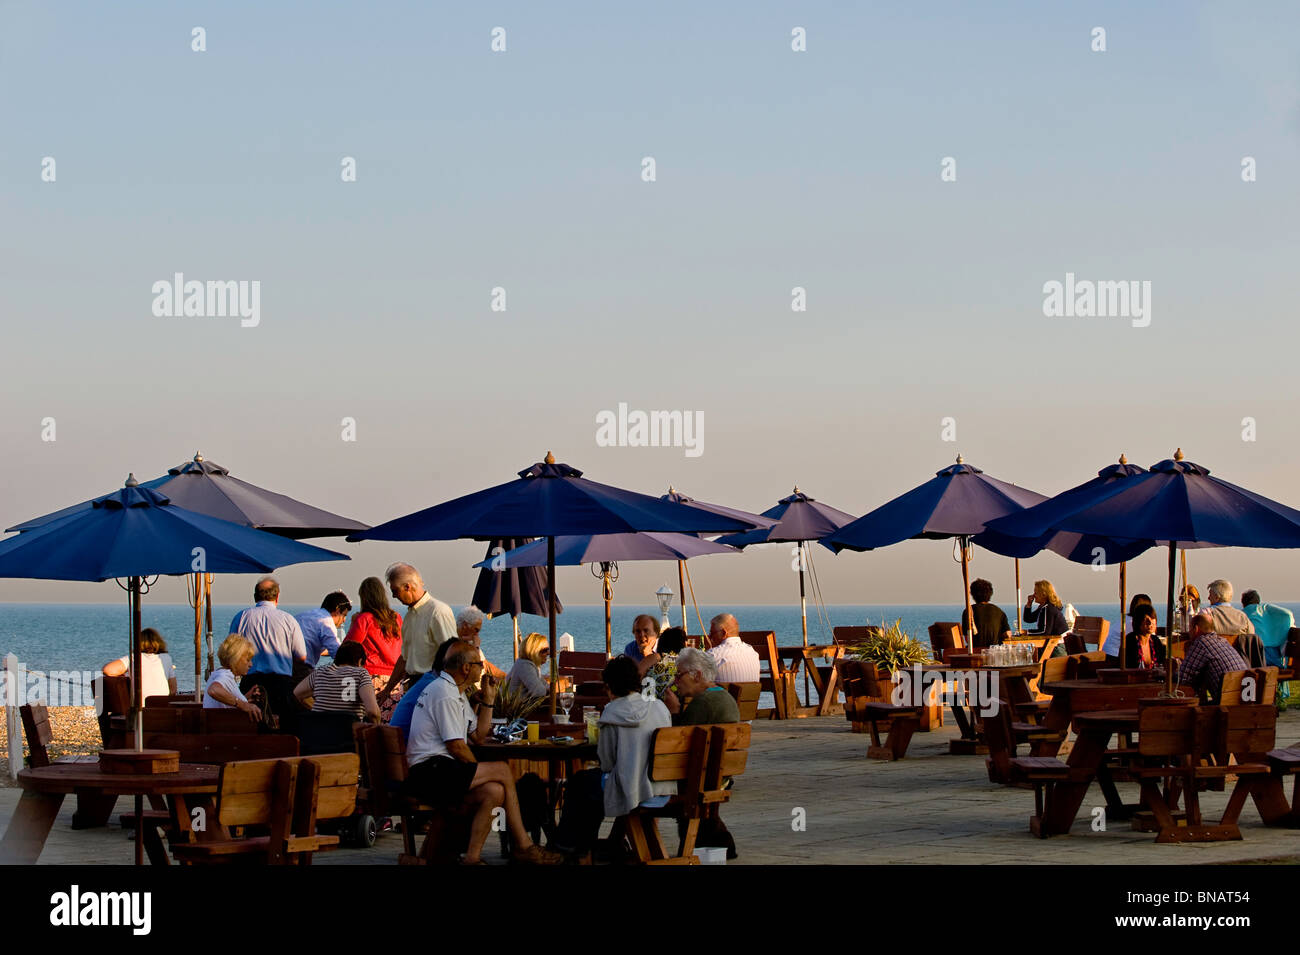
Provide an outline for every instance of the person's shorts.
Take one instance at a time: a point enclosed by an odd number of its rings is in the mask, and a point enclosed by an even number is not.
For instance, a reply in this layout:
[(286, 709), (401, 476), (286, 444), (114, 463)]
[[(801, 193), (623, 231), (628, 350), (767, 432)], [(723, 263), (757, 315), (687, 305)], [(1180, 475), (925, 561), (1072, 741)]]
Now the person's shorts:
[(462, 802), (469, 790), (477, 768), (477, 763), (465, 763), (449, 757), (435, 756), (411, 766), (408, 772), (407, 790), (422, 802), (435, 806), (455, 806)]

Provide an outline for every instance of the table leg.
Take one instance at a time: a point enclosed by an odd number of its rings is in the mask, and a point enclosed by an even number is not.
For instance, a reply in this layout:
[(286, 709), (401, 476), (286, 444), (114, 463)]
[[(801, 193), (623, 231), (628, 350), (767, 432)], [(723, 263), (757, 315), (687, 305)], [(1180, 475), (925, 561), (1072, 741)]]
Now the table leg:
[(837, 698), (839, 690), (838, 681), (839, 673), (832, 658), (832, 666), (824, 682), (824, 686), (818, 686), (820, 696), (819, 715), (829, 715), (831, 710), (837, 702)]
[(35, 864), (38, 860), (42, 850), (63, 803), (63, 794), (24, 791), (0, 843), (0, 864)]
[(1040, 827), (1043, 835), (1063, 835), (1068, 833), (1083, 802), (1092, 779), (1096, 777), (1098, 767), (1102, 764), (1111, 733), (1092, 733), (1085, 731), (1078, 735), (1068, 761), (1072, 778), (1068, 781), (1058, 782), (1050, 790)]
[(1251, 793), (1264, 824), (1270, 826), (1284, 826), (1291, 822), (1292, 807), (1287, 802), (1282, 778), (1274, 774), (1259, 783)]

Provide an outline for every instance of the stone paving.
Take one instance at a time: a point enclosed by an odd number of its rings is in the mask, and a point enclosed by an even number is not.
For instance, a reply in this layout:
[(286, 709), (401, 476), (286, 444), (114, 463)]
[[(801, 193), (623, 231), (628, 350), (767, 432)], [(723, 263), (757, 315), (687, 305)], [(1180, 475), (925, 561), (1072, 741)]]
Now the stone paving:
[[(1199, 845), (1155, 845), (1153, 834), (1133, 832), (1126, 821), (1114, 823), (1103, 832), (1091, 829), (1091, 808), (1105, 805), (1096, 786), (1091, 789), (1070, 835), (1046, 840), (1033, 839), (1027, 828), (1034, 801), (1032, 791), (989, 784), (982, 756), (948, 756), (946, 743), (957, 734), (952, 726), (914, 736), (907, 759), (893, 763), (866, 760), (867, 735), (851, 733), (842, 716), (791, 721), (755, 723), (750, 762), (722, 813), (738, 842), (741, 858), (732, 864), (892, 864), (896, 863), (963, 864), (1195, 864), (1300, 859), (1300, 830), (1265, 829), (1249, 800), (1241, 816), (1242, 841)], [(45, 847), (40, 863), (127, 864), (133, 859), (131, 843), (119, 828), (74, 832), (69, 828), (74, 799), (68, 799)], [(388, 834), (367, 850), (345, 849), (316, 856), (317, 865), (395, 863), (401, 837)], [(1278, 746), (1300, 743), (1300, 712), (1293, 710), (1279, 716)], [(0, 789), (0, 826), (7, 826), (20, 790)], [(1204, 793), (1201, 799), (1206, 818), (1217, 817), (1226, 800), (1226, 793)], [(1126, 801), (1136, 801), (1136, 785), (1119, 784)], [(122, 799), (117, 808), (127, 811), (130, 800)]]

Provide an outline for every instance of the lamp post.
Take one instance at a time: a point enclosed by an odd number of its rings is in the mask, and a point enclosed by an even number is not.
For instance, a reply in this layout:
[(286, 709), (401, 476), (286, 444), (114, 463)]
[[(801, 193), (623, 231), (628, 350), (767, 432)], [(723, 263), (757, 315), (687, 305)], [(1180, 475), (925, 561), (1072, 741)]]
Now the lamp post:
[(656, 596), (661, 614), (661, 629), (666, 629), (670, 626), (669, 613), (673, 597), (676, 595), (666, 583), (656, 592)]

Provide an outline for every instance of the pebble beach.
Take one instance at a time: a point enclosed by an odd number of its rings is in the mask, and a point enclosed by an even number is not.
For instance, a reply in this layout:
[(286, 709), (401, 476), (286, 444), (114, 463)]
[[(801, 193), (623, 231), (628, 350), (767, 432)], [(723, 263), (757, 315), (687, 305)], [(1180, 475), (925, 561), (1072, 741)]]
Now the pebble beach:
[[(61, 756), (92, 754), (97, 753), (102, 747), (100, 732), (94, 709), (90, 707), (56, 707), (48, 710), (53, 740), (47, 750), (51, 759)], [(11, 775), (8, 757), (8, 736), (4, 721), (0, 720), (0, 787), (12, 787), (17, 786)], [(27, 748), (25, 740), (22, 753), (26, 756)]]

